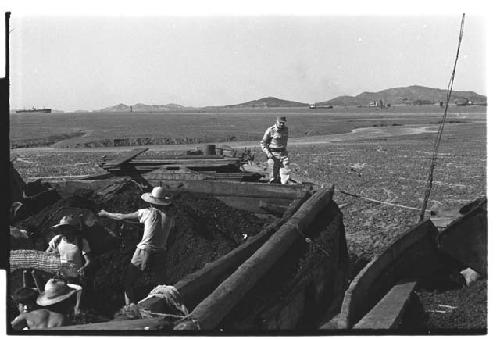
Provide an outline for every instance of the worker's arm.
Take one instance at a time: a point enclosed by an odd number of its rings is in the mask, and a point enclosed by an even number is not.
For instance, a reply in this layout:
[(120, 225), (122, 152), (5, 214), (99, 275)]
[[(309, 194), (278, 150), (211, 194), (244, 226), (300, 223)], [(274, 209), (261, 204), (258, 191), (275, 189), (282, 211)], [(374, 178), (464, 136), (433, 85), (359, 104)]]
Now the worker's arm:
[(263, 151), (269, 159), (270, 157), (271, 159), (272, 155), (269, 149), (269, 144), (271, 139), (270, 132), (270, 128), (268, 128), (265, 132), (263, 138), (260, 143), (262, 151)]
[(83, 253), (83, 257), (85, 262), (78, 270), (78, 273), (83, 273), (87, 266), (88, 267), (91, 263), (91, 259), (89, 254), (87, 253)]
[(288, 142), (289, 133), (289, 129), (287, 128), (286, 132), (283, 136), (282, 139), (282, 143), (285, 149), (287, 148)]
[(117, 221), (137, 221), (138, 219), (138, 213), (137, 211), (132, 213), (112, 213), (108, 212), (103, 209), (98, 214), (98, 216), (102, 217), (106, 217)]
[(12, 328), (16, 330), (21, 330), (26, 327), (27, 327), (26, 313), (23, 313), (16, 317), (11, 323)]
[(48, 247), (46, 250), (46, 252), (51, 253), (59, 252), (58, 251), (56, 244), (58, 244), (61, 237), (61, 235), (57, 235), (49, 241)]
[(80, 314), (80, 303), (82, 291), (82, 289), (81, 289), (76, 292), (76, 303), (74, 307), (74, 315), (77, 316)]

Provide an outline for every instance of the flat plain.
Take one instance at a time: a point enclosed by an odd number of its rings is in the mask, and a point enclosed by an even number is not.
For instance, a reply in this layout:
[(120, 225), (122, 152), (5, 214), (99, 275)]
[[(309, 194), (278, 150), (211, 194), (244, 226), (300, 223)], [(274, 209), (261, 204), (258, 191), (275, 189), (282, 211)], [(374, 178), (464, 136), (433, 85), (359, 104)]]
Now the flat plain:
[[(438, 106), (402, 106), (381, 110), (374, 108), (340, 108), (323, 110), (299, 109), (258, 109), (199, 111), (191, 111), (156, 113), (92, 113), (10, 114), (10, 138), (12, 147), (28, 147), (47, 146), (63, 148), (113, 146), (124, 146), (129, 141), (136, 142), (138, 138), (147, 139), (140, 142), (151, 144), (193, 144), (207, 142), (219, 142), (253, 140), (259, 140), (266, 128), (271, 125), (277, 115), (288, 115), (291, 136), (298, 137), (342, 133), (347, 133), (356, 128), (375, 126), (385, 126), (407, 124), (434, 124), (439, 122), (443, 109)], [(451, 106), (449, 112), (461, 121), (465, 121), (467, 115), (476, 112), (484, 118), (485, 106)]]

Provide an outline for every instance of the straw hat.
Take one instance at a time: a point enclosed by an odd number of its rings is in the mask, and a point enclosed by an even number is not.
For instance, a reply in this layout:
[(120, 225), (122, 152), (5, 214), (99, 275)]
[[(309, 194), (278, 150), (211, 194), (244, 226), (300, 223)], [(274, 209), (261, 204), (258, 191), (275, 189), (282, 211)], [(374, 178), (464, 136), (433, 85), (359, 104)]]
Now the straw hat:
[(45, 285), (44, 291), (37, 299), (37, 304), (41, 306), (45, 306), (52, 305), (56, 303), (60, 302), (72, 296), (73, 294), (82, 289), (80, 285), (72, 284), (67, 284), (63, 281), (58, 279), (49, 279)]
[(145, 193), (141, 195), (141, 197), (144, 201), (157, 205), (169, 205), (173, 202), (171, 200), (167, 195), (167, 191), (162, 187), (154, 187), (151, 193)]
[(78, 220), (72, 216), (70, 215), (68, 216), (63, 216), (59, 223), (51, 227), (54, 229), (57, 229), (63, 226), (78, 228), (79, 224)]

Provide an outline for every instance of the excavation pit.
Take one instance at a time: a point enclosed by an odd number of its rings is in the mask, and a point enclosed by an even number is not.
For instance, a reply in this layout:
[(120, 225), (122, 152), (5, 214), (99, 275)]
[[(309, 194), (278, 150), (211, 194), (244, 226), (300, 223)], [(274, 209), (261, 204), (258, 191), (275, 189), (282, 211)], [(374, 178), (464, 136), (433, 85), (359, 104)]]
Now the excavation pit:
[[(139, 299), (145, 298), (154, 287), (162, 284), (176, 286), (184, 297), (186, 305), (191, 312), (229, 277), (292, 217), (308, 199), (312, 192), (310, 186), (296, 185), (287, 187), (280, 185), (266, 185), (255, 183), (220, 183), (222, 189), (215, 189), (211, 195), (195, 180), (182, 183), (163, 183), (170, 191), (174, 204), (173, 212), (177, 227), (170, 233), (164, 265), (155, 267), (135, 282), (135, 292)], [(272, 259), (273, 263), (257, 282), (236, 301), (232, 312), (211, 324), (214, 329), (225, 328), (229, 330), (294, 328), (315, 326), (307, 316), (311, 311), (322, 312), (331, 307), (332, 299), (339, 296), (345, 287), (345, 264), (336, 254), (346, 250), (344, 231), (340, 211), (331, 199), (332, 189), (326, 204), (310, 215), (303, 233), (293, 235), (293, 239), (279, 258)], [(51, 229), (65, 214), (83, 215), (85, 220), (94, 220), (91, 227), (85, 226), (81, 231), (88, 240), (93, 253), (93, 263), (89, 277), (90, 283), (82, 301), (82, 314), (72, 322), (89, 330), (95, 329), (98, 323), (108, 329), (106, 321), (120, 318), (118, 314), (123, 305), (123, 280), (126, 269), (142, 233), (140, 226), (93, 217), (101, 209), (114, 212), (131, 212), (147, 206), (139, 196), (152, 188), (127, 177), (101, 180), (55, 181), (49, 184), (62, 196), (59, 200), (26, 219), (18, 221), (14, 226), (27, 232), (33, 239), (31, 248), (43, 251), (54, 234)], [(9, 295), (22, 285), (22, 270), (18, 269), (9, 274)], [(13, 305), (9, 305), (9, 320), (16, 315)], [(48, 279), (51, 275), (38, 270), (40, 278)], [(174, 327), (163, 322), (161, 328)], [(128, 323), (119, 329), (127, 329)], [(71, 330), (73, 326), (60, 328)], [(219, 185), (212, 182), (207, 185)]]

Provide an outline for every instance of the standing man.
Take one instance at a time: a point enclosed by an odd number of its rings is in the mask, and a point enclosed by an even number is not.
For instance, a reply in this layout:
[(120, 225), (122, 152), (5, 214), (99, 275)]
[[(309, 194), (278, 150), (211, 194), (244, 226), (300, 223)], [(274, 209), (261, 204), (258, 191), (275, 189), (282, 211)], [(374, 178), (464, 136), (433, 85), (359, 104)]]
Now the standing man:
[(288, 141), (288, 127), (285, 126), (286, 120), (286, 116), (281, 116), (277, 118), (276, 124), (268, 128), (265, 132), (261, 143), (261, 147), (268, 159), (268, 163), (270, 170), (270, 183), (276, 183), (287, 184), (289, 179), (289, 162), (288, 153), (286, 149)]
[(171, 201), (165, 189), (161, 187), (154, 187), (151, 193), (145, 193), (140, 197), (151, 205), (149, 208), (139, 210), (135, 212), (126, 214), (118, 213), (110, 213), (104, 210), (102, 210), (97, 214), (102, 217), (107, 217), (113, 220), (122, 221), (128, 220), (137, 221), (144, 224), (144, 231), (143, 236), (136, 249), (129, 265), (126, 275), (124, 284), (125, 290), (125, 301), (126, 305), (137, 302), (134, 296), (133, 284), (144, 271), (157, 263), (160, 259), (165, 257), (167, 240), (170, 233), (175, 224), (175, 220), (170, 211)]

